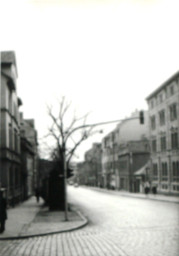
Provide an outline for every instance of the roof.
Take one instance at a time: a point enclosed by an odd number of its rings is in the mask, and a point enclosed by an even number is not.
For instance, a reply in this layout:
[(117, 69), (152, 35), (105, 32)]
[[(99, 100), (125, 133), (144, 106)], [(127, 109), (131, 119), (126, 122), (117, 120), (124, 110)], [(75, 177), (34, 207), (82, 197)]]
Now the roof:
[(16, 60), (15, 53), (14, 51), (2, 51), (1, 54), (1, 63), (11, 63), (16, 64)]
[(148, 100), (154, 96), (155, 94), (159, 92), (166, 86), (171, 82), (172, 82), (172, 80), (176, 79), (179, 75), (179, 71), (178, 71), (174, 74), (161, 85), (147, 97), (146, 100)]
[(3, 64), (14, 64), (16, 71), (17, 74), (17, 67), (16, 60), (16, 56), (14, 51), (1, 51), (0, 54), (1, 55), (0, 58), (0, 62)]

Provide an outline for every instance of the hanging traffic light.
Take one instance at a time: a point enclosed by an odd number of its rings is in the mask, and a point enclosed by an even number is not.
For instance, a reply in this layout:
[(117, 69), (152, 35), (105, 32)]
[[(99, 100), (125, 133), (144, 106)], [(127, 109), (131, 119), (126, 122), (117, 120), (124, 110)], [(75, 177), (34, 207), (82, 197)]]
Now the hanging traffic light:
[(144, 124), (144, 111), (140, 111), (139, 114), (140, 124)]
[(68, 168), (67, 171), (67, 178), (69, 178), (73, 176), (74, 174), (74, 170), (70, 168)]

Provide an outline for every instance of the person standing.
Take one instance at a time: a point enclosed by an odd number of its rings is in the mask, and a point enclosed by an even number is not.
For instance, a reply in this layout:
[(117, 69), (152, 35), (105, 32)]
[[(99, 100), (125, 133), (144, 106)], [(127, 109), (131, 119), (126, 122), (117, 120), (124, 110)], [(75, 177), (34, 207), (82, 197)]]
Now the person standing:
[(7, 206), (6, 204), (6, 200), (4, 196), (4, 189), (1, 189), (0, 192), (0, 233), (3, 233), (5, 229), (5, 224), (7, 217), (7, 212), (6, 210)]

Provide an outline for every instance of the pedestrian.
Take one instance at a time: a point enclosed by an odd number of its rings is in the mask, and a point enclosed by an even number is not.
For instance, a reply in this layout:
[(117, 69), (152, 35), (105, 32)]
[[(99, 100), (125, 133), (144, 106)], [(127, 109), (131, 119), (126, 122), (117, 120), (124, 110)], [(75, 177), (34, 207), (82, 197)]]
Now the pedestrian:
[(7, 217), (7, 215), (6, 206), (7, 208), (6, 203), (6, 198), (5, 200), (4, 193), (5, 189), (1, 189), (0, 192), (0, 233), (3, 233), (5, 229), (5, 224)]
[(157, 185), (154, 184), (152, 187), (152, 191), (155, 196), (157, 193)]
[(40, 199), (40, 193), (39, 188), (36, 188), (35, 193), (36, 199), (38, 203)]
[(148, 194), (150, 190), (150, 186), (149, 182), (145, 182), (144, 186), (144, 190), (146, 195)]

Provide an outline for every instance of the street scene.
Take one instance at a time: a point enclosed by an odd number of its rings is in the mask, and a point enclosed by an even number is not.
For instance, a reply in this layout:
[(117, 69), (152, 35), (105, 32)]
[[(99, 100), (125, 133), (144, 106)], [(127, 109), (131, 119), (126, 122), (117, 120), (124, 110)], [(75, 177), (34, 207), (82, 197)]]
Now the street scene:
[(69, 203), (75, 204), (76, 210), (80, 211), (88, 220), (88, 224), (84, 227), (70, 232), (61, 233), (52, 235), (36, 237), (19, 240), (10, 240), (4, 241), (0, 240), (0, 256), (20, 255), (47, 255), (94, 256), (101, 256), (105, 255), (120, 256), (150, 255), (155, 256), (175, 256), (179, 255), (179, 203), (173, 202), (169, 199), (159, 197), (152, 199), (144, 197), (140, 198), (134, 197), (114, 191), (108, 192), (104, 190), (92, 188), (80, 187), (76, 188), (69, 185), (68, 190)]
[(179, 0), (156, 0), (149, 1), (129, 0), (7, 0), (0, 2), (0, 29), (2, 37), (0, 41), (0, 256), (179, 256), (179, 61), (178, 54), (179, 36), (178, 32), (179, 17), (178, 12)]

